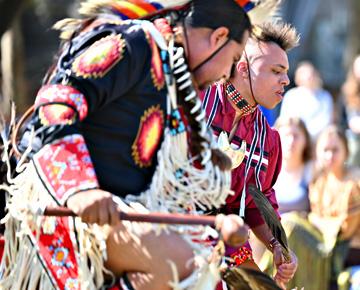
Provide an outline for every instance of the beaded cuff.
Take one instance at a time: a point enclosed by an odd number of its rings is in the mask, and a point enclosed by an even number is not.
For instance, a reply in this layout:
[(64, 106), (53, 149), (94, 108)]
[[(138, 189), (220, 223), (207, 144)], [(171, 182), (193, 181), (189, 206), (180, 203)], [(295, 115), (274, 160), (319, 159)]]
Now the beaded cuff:
[(273, 237), (269, 242), (268, 247), (268, 249), (272, 252), (273, 252), (275, 247), (280, 246), (281, 246), (279, 242)]

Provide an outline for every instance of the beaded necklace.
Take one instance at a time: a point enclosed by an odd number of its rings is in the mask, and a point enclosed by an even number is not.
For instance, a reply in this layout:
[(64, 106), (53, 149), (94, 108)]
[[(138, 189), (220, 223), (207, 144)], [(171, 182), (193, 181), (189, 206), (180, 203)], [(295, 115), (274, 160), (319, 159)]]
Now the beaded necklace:
[(253, 113), (256, 107), (252, 107), (241, 95), (236, 89), (232, 83), (228, 81), (225, 85), (225, 90), (226, 94), (229, 99), (237, 108), (241, 110), (243, 116)]

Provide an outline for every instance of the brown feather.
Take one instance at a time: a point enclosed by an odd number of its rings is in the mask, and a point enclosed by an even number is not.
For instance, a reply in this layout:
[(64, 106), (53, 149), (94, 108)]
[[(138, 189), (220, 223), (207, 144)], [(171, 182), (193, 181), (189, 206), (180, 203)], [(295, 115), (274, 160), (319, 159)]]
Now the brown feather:
[(231, 290), (281, 290), (273, 280), (269, 276), (262, 272), (251, 269), (249, 269), (238, 267), (233, 267), (231, 268), (227, 268), (222, 275), (222, 279), (227, 283)]
[(279, 219), (274, 209), (266, 197), (255, 185), (251, 184), (248, 189), (250, 194), (251, 195), (265, 222), (270, 229), (274, 237), (281, 245), (283, 249), (283, 254), (286, 260), (289, 261), (290, 257), (287, 239), (285, 232)]

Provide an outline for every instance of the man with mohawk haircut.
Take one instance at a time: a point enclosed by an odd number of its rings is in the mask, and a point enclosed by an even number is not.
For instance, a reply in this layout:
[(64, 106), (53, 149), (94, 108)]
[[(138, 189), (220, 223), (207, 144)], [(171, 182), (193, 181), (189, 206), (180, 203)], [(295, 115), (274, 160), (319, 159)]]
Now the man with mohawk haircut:
[[(253, 35), (247, 42), (242, 56), (229, 80), (215, 85), (208, 89), (204, 95), (203, 103), (208, 119), (208, 125), (212, 128), (220, 148), (232, 159), (232, 190), (236, 193), (227, 198), (226, 205), (218, 212), (240, 215), (259, 239), (273, 253), (277, 271), (274, 279), (283, 289), (288, 281), (293, 277), (297, 267), (297, 258), (292, 252), (290, 256), (291, 260), (287, 262), (283, 254), (281, 245), (274, 237), (268, 226), (264, 221), (260, 212), (248, 191), (249, 185), (253, 184), (262, 191), (276, 211), (278, 207), (273, 186), (281, 168), (281, 146), (278, 132), (270, 127), (257, 105), (261, 105), (271, 110), (283, 99), (284, 89), (289, 83), (287, 72), (289, 68), (287, 51), (298, 45), (299, 36), (294, 28), (287, 24), (277, 21), (262, 24), (255, 28)], [(240, 266), (258, 269), (254, 262), (249, 244), (237, 249), (228, 247), (227, 254), (230, 259), (231, 266)]]
[[(0, 269), (0, 289), (98, 289), (112, 286), (125, 289), (213, 289), (218, 279), (218, 255), (209, 262), (213, 249), (203, 241), (208, 229), (202, 226), (158, 226), (119, 220), (119, 212), (159, 212), (200, 215), (199, 209), (218, 208), (230, 192), (229, 159), (219, 151), (211, 147), (196, 91), (205, 88), (216, 80), (229, 77), (232, 65), (239, 60), (251, 28), (251, 23), (245, 10), (254, 14), (255, 6), (251, 1), (211, 0), (146, 1), (142, 0), (90, 0), (83, 3), (81, 10), (83, 19), (62, 21), (55, 26), (62, 31), (63, 42), (56, 61), (48, 73), (37, 95), (30, 119), (22, 136), (17, 136), (22, 122), (14, 128), (11, 145), (5, 140), (4, 159), (16, 158), (18, 175), (10, 180), (5, 188), (9, 194), (5, 252)], [(237, 216), (223, 217), (217, 216), (216, 223), (225, 239), (235, 232), (248, 229)], [(64, 206), (78, 217), (41, 216), (53, 206)], [(275, 1), (257, 1), (261, 8)], [(239, 235), (242, 243), (247, 235)]]

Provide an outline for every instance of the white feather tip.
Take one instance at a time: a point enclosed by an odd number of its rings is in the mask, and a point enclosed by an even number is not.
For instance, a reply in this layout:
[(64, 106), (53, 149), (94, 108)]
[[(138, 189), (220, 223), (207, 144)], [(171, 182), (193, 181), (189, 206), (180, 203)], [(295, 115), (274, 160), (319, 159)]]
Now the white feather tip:
[(279, 9), (279, 5), (281, 1), (282, 0), (259, 0), (259, 2), (253, 9), (248, 12), (249, 17), (251, 21), (252, 25), (259, 25), (265, 21), (267, 21), (276, 16)]

